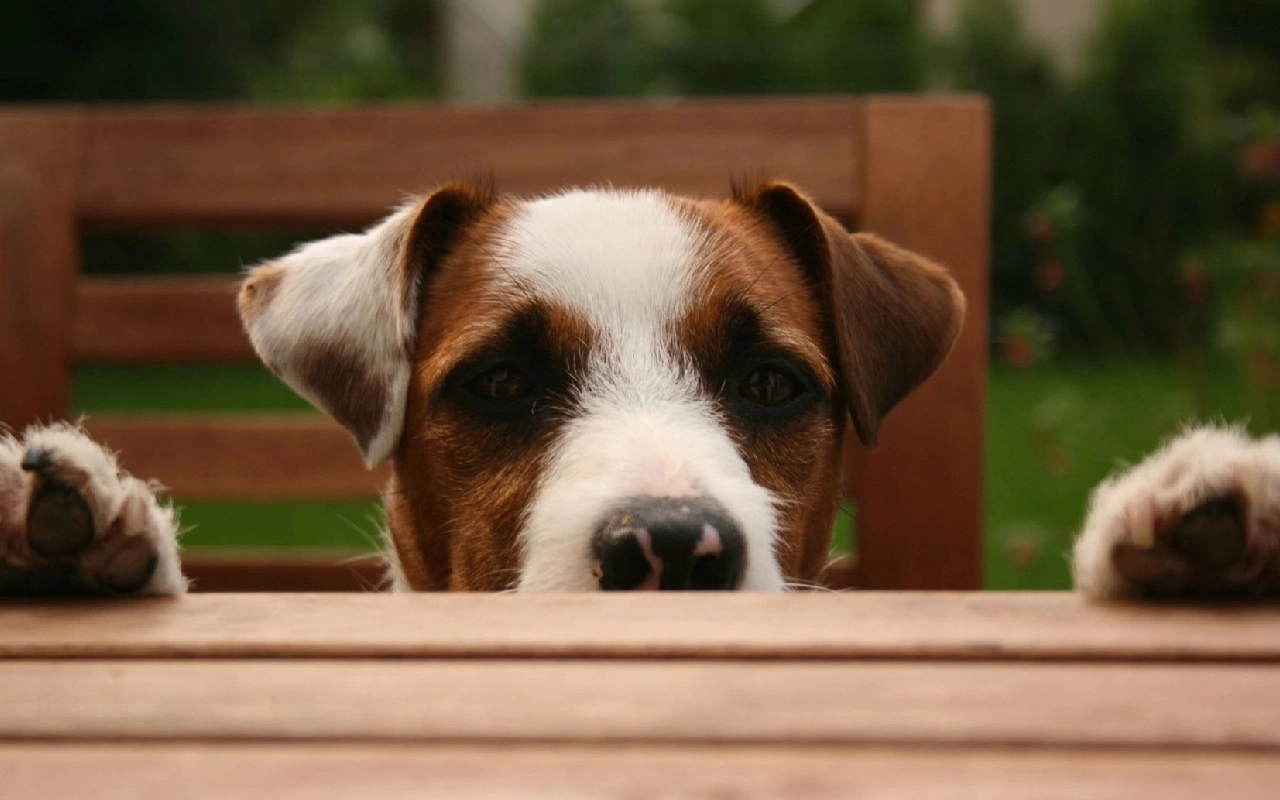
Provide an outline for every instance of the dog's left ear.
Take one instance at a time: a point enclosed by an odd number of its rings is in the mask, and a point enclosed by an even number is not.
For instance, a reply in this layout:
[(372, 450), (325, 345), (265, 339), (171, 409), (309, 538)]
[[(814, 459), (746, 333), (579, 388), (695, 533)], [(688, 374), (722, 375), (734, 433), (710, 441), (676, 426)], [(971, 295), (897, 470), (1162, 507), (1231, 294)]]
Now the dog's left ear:
[(243, 283), (237, 300), (242, 321), (257, 354), (270, 368), (301, 395), (339, 422), (353, 435), (369, 468), (388, 458), (400, 436), (416, 338), (422, 286), (457, 241), (462, 230), (493, 203), (493, 192), (455, 183), (407, 205), (363, 233), (341, 235), (303, 245), (288, 255), (254, 268)]
[(918, 255), (895, 246), (871, 234), (849, 232), (795, 188), (783, 182), (766, 182), (749, 191), (735, 191), (735, 200), (764, 217), (807, 272), (810, 282), (826, 309), (838, 352), (838, 366), (844, 398), (859, 438), (869, 447), (875, 444), (882, 417), (938, 368), (959, 336), (965, 312), (965, 298), (947, 270)]

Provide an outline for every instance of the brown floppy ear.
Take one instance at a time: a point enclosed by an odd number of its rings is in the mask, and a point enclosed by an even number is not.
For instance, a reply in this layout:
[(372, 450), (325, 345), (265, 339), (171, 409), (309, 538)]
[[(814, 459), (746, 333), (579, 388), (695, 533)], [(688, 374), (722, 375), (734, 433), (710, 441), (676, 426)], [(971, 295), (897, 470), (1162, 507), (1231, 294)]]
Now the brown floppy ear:
[(291, 253), (252, 269), (237, 296), (241, 320), (260, 359), (296, 391), (351, 432), (371, 468), (387, 458), (399, 440), (418, 327), (421, 287), (457, 241), (463, 230), (493, 203), (493, 192), (456, 183), (409, 203), (363, 233), (340, 235), (303, 245)]
[(843, 396), (860, 439), (869, 447), (876, 443), (881, 418), (937, 369), (958, 338), (965, 312), (965, 298), (945, 268), (868, 233), (850, 233), (796, 189), (783, 182), (767, 182), (750, 191), (735, 193), (735, 200), (762, 215), (807, 272), (818, 297), (826, 304), (829, 324), (837, 348)]

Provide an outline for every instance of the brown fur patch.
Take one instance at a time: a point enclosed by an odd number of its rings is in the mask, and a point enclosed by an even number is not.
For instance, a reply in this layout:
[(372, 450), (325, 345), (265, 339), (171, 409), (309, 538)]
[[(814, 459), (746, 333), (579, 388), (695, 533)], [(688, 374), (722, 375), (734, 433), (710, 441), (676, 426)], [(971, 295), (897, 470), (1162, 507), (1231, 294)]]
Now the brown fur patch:
[[(736, 203), (688, 202), (691, 214), (708, 233), (707, 280), (682, 326), (681, 337), (701, 364), (714, 363), (728, 347), (756, 347), (761, 354), (727, 354), (739, 365), (729, 375), (706, 375), (709, 393), (720, 396), (719, 405), (754, 480), (781, 499), (777, 553), (782, 570), (789, 580), (816, 581), (828, 560), (831, 534), (840, 496), (841, 448), (846, 420), (845, 407), (836, 390), (834, 343), (823, 323), (825, 314), (815, 288), (808, 283), (804, 271), (768, 224)], [(816, 384), (814, 402), (794, 418), (762, 423), (735, 408), (733, 393), (756, 357), (775, 362), (780, 356), (806, 369)], [(752, 342), (734, 342), (734, 319), (744, 314), (760, 324)]]
[(957, 284), (943, 267), (867, 233), (851, 234), (837, 221), (819, 209), (799, 191), (784, 182), (769, 181), (751, 191), (735, 190), (734, 202), (771, 224), (775, 236), (795, 257), (809, 283), (824, 301), (827, 329), (833, 334), (842, 392), (860, 439), (869, 446), (875, 445), (880, 421), (893, 407), (937, 369), (959, 336), (966, 304)]
[(387, 409), (387, 388), (384, 383), (375, 379), (365, 370), (361, 359), (343, 348), (340, 343), (299, 343), (294, 354), (296, 373), (301, 382), (324, 400), (325, 410), (352, 433), (362, 451), (366, 450), (380, 428)]
[[(559, 430), (555, 396), (538, 411), (549, 416), (528, 430), (485, 418), (471, 410), (455, 383), (459, 370), (465, 374), (477, 357), (501, 359), (511, 345), (508, 329), (532, 308), (492, 292), (500, 270), (493, 258), (494, 236), (508, 209), (500, 201), (471, 223), (424, 290), (417, 353), (407, 401), (404, 433), (393, 460), (395, 481), (388, 499), (388, 524), (409, 587), (421, 590), (500, 590), (512, 587), (519, 578), (520, 558), (517, 536), (545, 466), (545, 458)], [(537, 327), (555, 356), (552, 360), (568, 368), (584, 360), (593, 336), (586, 323), (563, 309), (538, 306)], [(522, 333), (514, 338), (523, 343), (532, 337)], [(567, 394), (571, 387), (562, 385), (555, 394)]]

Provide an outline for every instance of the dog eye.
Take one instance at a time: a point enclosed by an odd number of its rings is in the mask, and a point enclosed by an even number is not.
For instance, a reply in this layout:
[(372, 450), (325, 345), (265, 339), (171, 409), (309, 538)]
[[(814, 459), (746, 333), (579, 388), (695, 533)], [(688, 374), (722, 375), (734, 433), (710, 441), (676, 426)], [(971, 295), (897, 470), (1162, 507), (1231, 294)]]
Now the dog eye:
[(744, 380), (739, 389), (739, 394), (746, 400), (757, 405), (771, 407), (784, 405), (799, 395), (803, 389), (800, 381), (792, 374), (776, 366), (763, 366), (756, 369)]
[(485, 371), (471, 379), (466, 385), (468, 390), (479, 399), (496, 404), (509, 404), (525, 397), (531, 392), (531, 382), (524, 373), (511, 364), (500, 364)]

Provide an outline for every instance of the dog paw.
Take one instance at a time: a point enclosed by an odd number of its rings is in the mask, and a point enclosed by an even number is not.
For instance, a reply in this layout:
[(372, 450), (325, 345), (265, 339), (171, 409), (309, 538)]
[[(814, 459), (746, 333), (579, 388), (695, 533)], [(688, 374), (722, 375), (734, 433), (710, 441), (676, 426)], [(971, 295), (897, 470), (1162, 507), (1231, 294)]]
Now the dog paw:
[(1176, 438), (1136, 466), (1103, 482), (1093, 492), (1083, 530), (1072, 553), (1076, 588), (1093, 598), (1252, 596), (1280, 591), (1280, 438), (1272, 437), (1255, 442), (1236, 429), (1206, 427), (1193, 429)]
[(173, 508), (159, 504), (152, 486), (120, 470), (113, 456), (71, 424), (29, 428), (20, 439), (0, 434), (0, 596), (171, 595), (186, 592), (186, 581), (181, 573), (177, 542), (177, 525)]

